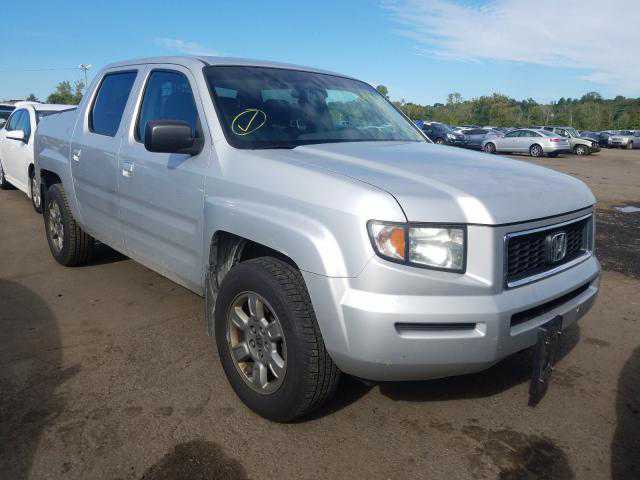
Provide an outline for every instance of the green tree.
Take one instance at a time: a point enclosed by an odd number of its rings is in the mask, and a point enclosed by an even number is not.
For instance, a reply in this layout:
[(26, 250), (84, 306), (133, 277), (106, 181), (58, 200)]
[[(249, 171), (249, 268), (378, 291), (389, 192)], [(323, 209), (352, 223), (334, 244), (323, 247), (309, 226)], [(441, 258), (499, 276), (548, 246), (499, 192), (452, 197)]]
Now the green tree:
[(83, 96), (84, 84), (82, 81), (76, 81), (73, 86), (70, 81), (61, 81), (56, 87), (55, 91), (47, 97), (47, 102), (55, 104), (66, 104), (75, 105), (79, 104)]
[(388, 98), (389, 94), (388, 88), (384, 85), (378, 85), (376, 88), (377, 91), (382, 95)]

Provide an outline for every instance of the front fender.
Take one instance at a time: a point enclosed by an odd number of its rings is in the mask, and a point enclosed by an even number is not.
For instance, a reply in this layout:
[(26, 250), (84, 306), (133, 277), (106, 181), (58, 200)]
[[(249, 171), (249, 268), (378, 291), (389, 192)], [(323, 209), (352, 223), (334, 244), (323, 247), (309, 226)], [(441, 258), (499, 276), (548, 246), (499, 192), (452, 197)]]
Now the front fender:
[[(342, 215), (336, 214), (332, 221), (334, 229), (310, 215), (291, 209), (269, 205), (246, 199), (230, 201), (226, 198), (210, 196), (205, 199), (204, 211), (206, 228), (205, 244), (208, 248), (209, 241), (217, 231), (225, 231), (266, 246), (285, 255), (293, 260), (301, 270), (331, 277), (342, 277), (357, 276), (373, 253), (367, 239), (365, 224), (358, 233), (356, 225), (347, 225), (349, 218), (337, 218)], [(335, 233), (336, 229), (349, 238), (349, 242), (340, 242)], [(350, 217), (347, 213), (342, 217)]]

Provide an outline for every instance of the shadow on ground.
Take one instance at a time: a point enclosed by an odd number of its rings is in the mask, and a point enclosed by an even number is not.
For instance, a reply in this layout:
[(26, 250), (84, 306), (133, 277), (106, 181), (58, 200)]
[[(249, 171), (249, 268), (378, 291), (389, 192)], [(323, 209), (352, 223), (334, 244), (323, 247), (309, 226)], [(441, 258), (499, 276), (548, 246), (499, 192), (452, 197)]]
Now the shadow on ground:
[[(382, 383), (379, 388), (382, 394), (393, 400), (401, 401), (422, 402), (489, 397), (507, 390), (515, 386), (530, 381), (533, 361), (531, 348), (508, 357), (487, 370), (478, 373), (435, 380), (418, 382), (396, 382)], [(580, 330), (578, 324), (574, 324), (564, 332), (561, 349), (558, 360), (560, 360), (570, 352), (578, 342), (580, 337)]]
[(61, 370), (61, 344), (56, 318), (42, 299), (30, 290), (15, 282), (0, 280), (0, 393), (0, 467), (1, 477), (16, 480), (28, 478), (41, 433), (64, 409), (64, 400), (55, 396), (56, 387), (79, 371), (79, 366)]
[(196, 440), (176, 445), (173, 451), (167, 454), (157, 463), (149, 468), (142, 476), (142, 480), (192, 480), (196, 479), (227, 480), (243, 480), (248, 478), (244, 468), (239, 462), (226, 456), (219, 446), (212, 442), (201, 440)]
[[(635, 278), (640, 278), (640, 234), (640, 213), (624, 213), (619, 211), (606, 209), (599, 209), (596, 213), (596, 254), (602, 265), (602, 269), (616, 271)], [(640, 203), (628, 203), (633, 206), (640, 206)]]
[(617, 425), (611, 448), (611, 464), (613, 480), (636, 480), (640, 478), (640, 346), (633, 353), (624, 366), (618, 381), (616, 406), (617, 418)]
[(89, 263), (85, 266), (92, 266), (103, 265), (117, 262), (129, 259), (125, 255), (113, 249), (106, 245), (96, 241)]

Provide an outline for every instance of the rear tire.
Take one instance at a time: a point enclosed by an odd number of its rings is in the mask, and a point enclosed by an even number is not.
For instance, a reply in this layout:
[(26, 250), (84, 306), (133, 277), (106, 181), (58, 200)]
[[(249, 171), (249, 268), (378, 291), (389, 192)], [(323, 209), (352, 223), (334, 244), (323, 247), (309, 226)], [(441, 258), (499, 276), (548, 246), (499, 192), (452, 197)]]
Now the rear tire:
[(541, 146), (537, 144), (533, 144), (530, 148), (529, 152), (532, 157), (539, 157), (537, 158), (543, 157), (544, 153), (544, 152)]
[(51, 252), (58, 263), (65, 266), (79, 266), (87, 264), (90, 259), (94, 245), (94, 239), (82, 230), (73, 217), (69, 207), (66, 193), (61, 184), (53, 184), (47, 192), (44, 216), (45, 231)]
[(30, 184), (30, 193), (32, 205), (34, 209), (38, 214), (42, 213), (42, 197), (40, 188), (37, 184), (36, 178), (34, 173), (32, 173), (29, 178)]
[(495, 154), (496, 150), (495, 144), (494, 144), (490, 142), (486, 144), (485, 143), (484, 150), (485, 152), (491, 154)]
[[(215, 336), (220, 359), (227, 378), (235, 392), (248, 407), (258, 414), (273, 421), (287, 422), (308, 414), (322, 405), (334, 395), (341, 374), (326, 350), (305, 283), (299, 271), (287, 263), (272, 257), (261, 257), (236, 264), (229, 272), (222, 283), (215, 309)], [(252, 314), (248, 306), (239, 309), (244, 297), (258, 298), (261, 306), (253, 309), (264, 313)], [(273, 336), (268, 327), (277, 322), (281, 328), (279, 335)], [(279, 369), (273, 369), (273, 353), (276, 348), (280, 362)], [(261, 373), (264, 366), (264, 381), (254, 378), (254, 369)], [(262, 330), (256, 320), (264, 322), (266, 333), (258, 334), (257, 330)], [(282, 339), (277, 345), (271, 338)], [(242, 329), (236, 326), (242, 322)]]

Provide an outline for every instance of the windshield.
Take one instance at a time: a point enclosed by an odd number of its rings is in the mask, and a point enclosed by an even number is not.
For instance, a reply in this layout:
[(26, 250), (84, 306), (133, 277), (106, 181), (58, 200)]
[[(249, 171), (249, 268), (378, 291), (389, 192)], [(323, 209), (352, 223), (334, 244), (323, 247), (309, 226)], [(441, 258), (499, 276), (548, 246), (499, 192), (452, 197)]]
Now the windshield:
[(297, 146), (318, 143), (369, 141), (425, 141), (417, 128), (403, 116), (377, 91), (363, 82), (331, 75), (275, 68), (235, 66), (212, 66), (204, 70), (227, 139), (234, 147), (247, 149), (266, 148), (293, 148)]
[(575, 128), (567, 128), (566, 130), (571, 137), (579, 137), (579, 134)]

